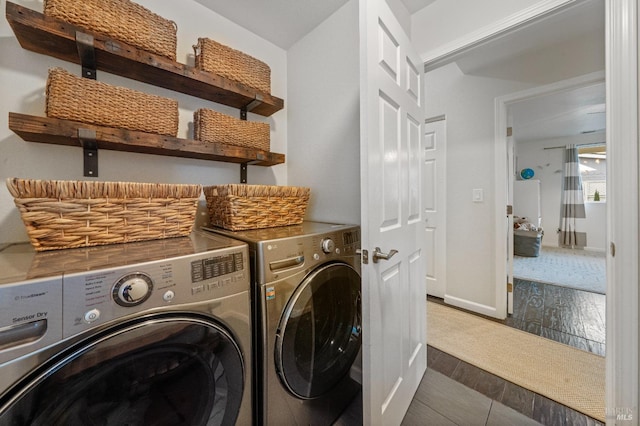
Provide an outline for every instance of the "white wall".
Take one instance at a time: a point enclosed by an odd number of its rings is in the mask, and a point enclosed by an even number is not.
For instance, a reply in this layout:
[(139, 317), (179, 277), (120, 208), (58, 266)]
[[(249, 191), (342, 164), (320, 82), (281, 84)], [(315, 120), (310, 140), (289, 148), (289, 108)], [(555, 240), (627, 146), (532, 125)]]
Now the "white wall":
[(347, 4), (292, 47), (288, 52), (288, 141), (288, 175), (290, 185), (312, 186), (308, 218), (314, 220), (343, 223), (360, 223), (360, 180), (359, 57), (358, 0), (350, 0)]
[[(494, 167), (506, 167), (506, 164), (494, 164), (494, 98), (529, 88), (524, 83), (464, 75), (453, 62), (426, 74), (425, 83), (427, 117), (445, 114), (447, 121), (447, 271), (446, 296), (462, 302), (489, 307), (495, 307), (495, 267), (494, 263), (496, 242), (494, 195)], [(472, 189), (483, 189), (484, 202), (475, 204), (472, 200)]]
[[(542, 246), (559, 247), (557, 230), (560, 224), (562, 188), (562, 176), (564, 149), (544, 149), (546, 148), (563, 147), (568, 144), (585, 144), (602, 142), (604, 137), (603, 133), (596, 133), (571, 137), (521, 142), (515, 141), (514, 148), (517, 165), (517, 171), (528, 167), (535, 171), (535, 179), (541, 180), (541, 200), (542, 224), (545, 234), (542, 241)], [(597, 251), (604, 251), (606, 246), (605, 238), (606, 224), (606, 203), (586, 203), (587, 213), (586, 227), (588, 248)], [(518, 130), (514, 128), (514, 135)]]
[[(44, 179), (84, 180), (82, 169), (82, 151), (78, 148), (25, 142), (8, 128), (8, 112), (15, 112), (44, 116), (45, 104), (44, 94), (48, 68), (58, 65), (78, 75), (80, 66), (21, 49), (6, 20), (0, 21), (0, 81), (2, 88), (0, 104), (0, 177), (3, 181), (8, 177)], [(249, 113), (249, 120), (268, 122), (271, 127), (271, 151), (287, 154), (287, 83), (286, 52), (205, 8), (192, 0), (136, 0), (141, 4), (159, 15), (175, 21), (178, 27), (178, 42), (177, 61), (193, 65), (193, 46), (199, 37), (208, 37), (245, 52), (267, 63), (271, 68), (272, 95), (285, 99), (285, 109), (267, 118)], [(99, 180), (149, 182), (217, 184), (239, 182), (239, 165), (233, 164), (189, 159), (101, 150), (99, 154)], [(98, 80), (178, 100), (180, 111), (179, 138), (192, 137), (193, 111), (201, 107), (212, 108), (238, 117), (239, 110), (98, 71)], [(12, 198), (2, 182), (0, 186), (0, 243), (26, 241), (27, 235)], [(248, 183), (287, 184), (287, 165), (268, 167), (249, 166)], [(34, 1), (22, 0), (17, 3), (41, 12), (42, 4)]]

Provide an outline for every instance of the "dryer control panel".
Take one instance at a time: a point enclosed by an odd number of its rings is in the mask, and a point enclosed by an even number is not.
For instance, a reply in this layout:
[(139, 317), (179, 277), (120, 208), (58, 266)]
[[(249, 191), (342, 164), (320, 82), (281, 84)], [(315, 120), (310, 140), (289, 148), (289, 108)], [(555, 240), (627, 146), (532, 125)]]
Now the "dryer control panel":
[(177, 258), (167, 259), (128, 266), (67, 275), (63, 279), (64, 294), (63, 303), (63, 337), (69, 337), (106, 322), (160, 309), (187, 307), (195, 303), (207, 303), (232, 295), (249, 291), (250, 275), (248, 268), (248, 251), (245, 245), (241, 247), (226, 248)]
[(299, 236), (292, 238), (260, 242), (257, 246), (257, 252), (256, 279), (258, 284), (264, 284), (297, 273), (302, 269), (311, 268), (318, 264), (333, 260), (349, 258), (359, 256), (356, 252), (360, 247), (360, 232), (358, 227), (349, 227), (351, 228), (322, 233)]

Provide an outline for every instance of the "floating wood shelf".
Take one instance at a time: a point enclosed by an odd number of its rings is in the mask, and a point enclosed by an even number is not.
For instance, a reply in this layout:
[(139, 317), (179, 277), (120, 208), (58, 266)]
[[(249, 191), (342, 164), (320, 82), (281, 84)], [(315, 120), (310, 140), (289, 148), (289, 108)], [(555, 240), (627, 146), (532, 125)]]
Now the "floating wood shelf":
[(71, 146), (82, 146), (78, 135), (79, 129), (95, 130), (97, 148), (102, 149), (208, 160), (264, 166), (270, 166), (285, 163), (285, 155), (266, 151), (217, 143), (212, 143), (160, 135), (92, 125), (79, 122), (34, 116), (9, 112), (9, 128), (26, 141)]
[(71, 62), (80, 64), (76, 39), (76, 32), (90, 34), (94, 40), (95, 60), (97, 69), (218, 103), (241, 109), (247, 108), (251, 112), (264, 116), (269, 116), (284, 108), (284, 101), (267, 93), (261, 92), (215, 74), (201, 71), (197, 69), (139, 49), (99, 34), (93, 33), (71, 24), (6, 1), (6, 17), (22, 48)]

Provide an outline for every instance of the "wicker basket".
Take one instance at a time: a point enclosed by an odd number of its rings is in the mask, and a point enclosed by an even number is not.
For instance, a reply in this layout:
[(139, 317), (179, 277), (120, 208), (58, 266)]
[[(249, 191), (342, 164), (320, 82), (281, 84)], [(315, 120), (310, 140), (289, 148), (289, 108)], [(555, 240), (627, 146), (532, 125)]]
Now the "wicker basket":
[(194, 224), (198, 201), (202, 189), (200, 185), (184, 185), (143, 183), (80, 181), (31, 180), (8, 178), (7, 186), (20, 212), (32, 245), (38, 251), (168, 238), (189, 235)]
[(233, 231), (274, 227), (298, 224), (302, 223), (310, 195), (310, 189), (302, 187), (230, 184), (215, 186), (205, 186), (204, 191), (210, 220), (212, 225)]
[(44, 0), (44, 14), (73, 24), (88, 30), (103, 34), (131, 45), (135, 47), (176, 61), (177, 29), (175, 22), (168, 20), (129, 0)]
[(194, 139), (206, 142), (222, 143), (227, 144), (258, 149), (266, 151), (270, 151), (270, 131), (269, 124), (258, 122), (252, 122), (235, 118), (219, 112), (207, 109), (198, 109), (194, 114)]
[(265, 63), (244, 53), (207, 38), (198, 38), (198, 44), (194, 46), (195, 54), (195, 65), (198, 69), (216, 74), (266, 93), (271, 93), (270, 81), (271, 79), (271, 71), (269, 66)]
[(110, 85), (90, 79), (75, 76), (61, 68), (51, 68), (49, 72), (46, 90), (46, 116), (55, 118), (78, 121), (93, 124), (164, 135), (176, 136), (178, 129), (178, 103), (174, 100), (144, 93), (130, 89)]

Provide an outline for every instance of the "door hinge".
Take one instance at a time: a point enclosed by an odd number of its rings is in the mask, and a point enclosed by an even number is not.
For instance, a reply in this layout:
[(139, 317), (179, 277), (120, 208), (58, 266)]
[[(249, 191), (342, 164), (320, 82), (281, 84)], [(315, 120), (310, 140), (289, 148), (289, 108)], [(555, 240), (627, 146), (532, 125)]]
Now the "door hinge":
[(508, 281), (507, 286), (507, 292), (509, 293), (513, 293), (513, 283), (509, 283)]
[(512, 127), (507, 127), (507, 133), (506, 131), (507, 137), (511, 137), (513, 135), (513, 131)]
[(513, 206), (511, 205), (507, 205), (506, 208), (506, 214), (508, 215), (512, 215), (513, 213)]
[(356, 254), (360, 254), (361, 256), (362, 262), (363, 264), (367, 264), (369, 263), (369, 259), (368, 250), (364, 249), (357, 249), (356, 252)]
[(610, 252), (612, 257), (615, 257), (616, 251), (616, 247), (614, 242), (611, 242), (610, 245)]

